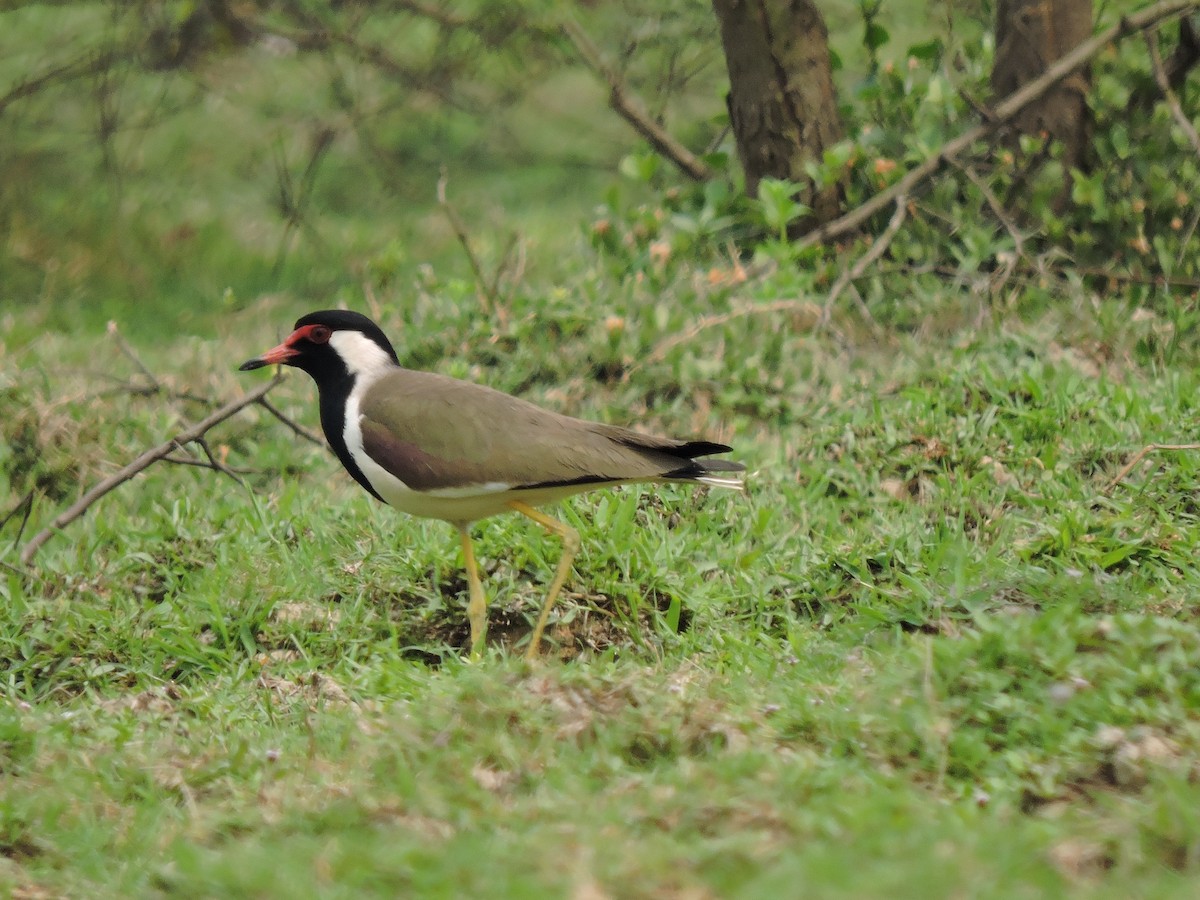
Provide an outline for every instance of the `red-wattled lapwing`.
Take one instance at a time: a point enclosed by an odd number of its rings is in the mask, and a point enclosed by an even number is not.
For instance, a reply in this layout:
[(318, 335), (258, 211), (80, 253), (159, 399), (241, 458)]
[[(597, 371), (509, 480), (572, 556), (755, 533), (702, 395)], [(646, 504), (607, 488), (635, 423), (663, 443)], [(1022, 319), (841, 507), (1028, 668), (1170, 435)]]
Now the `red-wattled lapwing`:
[(374, 497), (406, 513), (449, 521), (459, 531), (470, 592), (468, 611), (473, 655), (481, 651), (486, 629), (486, 607), (468, 529), (475, 520), (514, 510), (562, 537), (563, 552), (528, 646), (527, 657), (534, 657), (551, 608), (562, 587), (580, 543), (576, 530), (534, 508), (593, 488), (637, 482), (681, 482), (740, 488), (743, 464), (695, 458), (732, 450), (721, 443), (654, 438), (628, 429), (576, 419), (549, 411), (485, 386), (401, 367), (391, 343), (375, 323), (359, 313), (333, 310), (312, 313), (297, 320), (292, 334), (280, 345), (240, 365), (243, 371), (281, 363), (306, 371), (318, 385), (321, 424), (329, 444), (351, 475)]

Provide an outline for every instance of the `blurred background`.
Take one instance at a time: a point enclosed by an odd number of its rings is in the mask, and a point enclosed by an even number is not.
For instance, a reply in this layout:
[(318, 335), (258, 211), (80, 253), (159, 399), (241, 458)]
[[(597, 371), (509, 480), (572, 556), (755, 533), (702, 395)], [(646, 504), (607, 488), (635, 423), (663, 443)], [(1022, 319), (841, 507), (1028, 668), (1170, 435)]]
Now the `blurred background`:
[[(596, 208), (646, 203), (679, 179), (638, 156), (644, 142), (608, 105), (608, 87), (560, 27), (569, 18), (591, 40), (653, 117), (698, 154), (731, 150), (724, 95), (729, 85), (713, 9), (702, 3), (480, 3), (11, 3), (0, 15), (0, 301), (42, 328), (96, 327), (115, 317), (134, 334), (205, 328), (207, 320), (271, 294), (305, 298), (306, 305), (361, 304), (364, 282), (379, 288), (425, 279), (472, 279), (471, 266), (438, 199), (438, 179), (446, 178), (445, 196), (466, 224), (478, 257), (513, 280), (565, 279), (562, 257), (587, 252)], [(879, 3), (871, 22), (888, 30), (892, 50), (930, 39), (929, 31), (978, 44), (988, 12), (979, 3), (954, 3), (931, 15), (923, 3)], [(847, 0), (825, 5), (839, 86), (848, 101), (871, 82), (861, 5)]]

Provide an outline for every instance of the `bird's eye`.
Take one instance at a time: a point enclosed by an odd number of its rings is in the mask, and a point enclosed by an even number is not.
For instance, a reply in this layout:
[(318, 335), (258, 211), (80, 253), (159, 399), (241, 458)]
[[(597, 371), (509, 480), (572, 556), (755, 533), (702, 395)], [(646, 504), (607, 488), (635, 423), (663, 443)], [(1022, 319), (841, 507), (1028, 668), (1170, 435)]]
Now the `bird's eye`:
[(331, 336), (331, 329), (323, 325), (315, 325), (310, 330), (308, 334), (309, 340), (316, 344), (323, 344), (328, 342)]

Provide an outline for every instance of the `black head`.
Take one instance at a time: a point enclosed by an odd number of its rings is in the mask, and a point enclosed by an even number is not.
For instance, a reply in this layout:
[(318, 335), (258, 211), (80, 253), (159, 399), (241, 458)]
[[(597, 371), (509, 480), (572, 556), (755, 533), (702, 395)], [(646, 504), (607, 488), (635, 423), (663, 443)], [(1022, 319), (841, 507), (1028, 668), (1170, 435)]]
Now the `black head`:
[(331, 447), (354, 478), (373, 495), (382, 500), (362, 471), (346, 443), (344, 431), (347, 401), (361, 377), (377, 377), (398, 364), (396, 353), (387, 338), (374, 322), (357, 312), (328, 310), (307, 314), (296, 322), (293, 332), (282, 344), (239, 366), (244, 371), (275, 364), (289, 365), (307, 372), (316, 383), (320, 397), (320, 414), (322, 427)]
[(308, 372), (320, 385), (329, 381), (338, 380), (381, 361), (381, 352), (394, 364), (398, 364), (398, 358), (389, 340), (372, 320), (356, 312), (340, 310), (326, 310), (307, 314), (296, 321), (293, 332), (283, 343), (261, 355), (242, 364), (240, 370), (247, 371), (275, 364), (289, 365)]

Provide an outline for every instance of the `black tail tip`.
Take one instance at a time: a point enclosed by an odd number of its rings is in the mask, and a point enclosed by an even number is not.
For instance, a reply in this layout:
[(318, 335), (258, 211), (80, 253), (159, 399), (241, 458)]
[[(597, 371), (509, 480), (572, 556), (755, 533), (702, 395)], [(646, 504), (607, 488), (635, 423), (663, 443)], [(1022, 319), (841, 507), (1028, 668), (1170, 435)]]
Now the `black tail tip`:
[(687, 442), (675, 449), (675, 453), (683, 457), (692, 458), (733, 452), (733, 448), (727, 445), (709, 441), (697, 440)]

